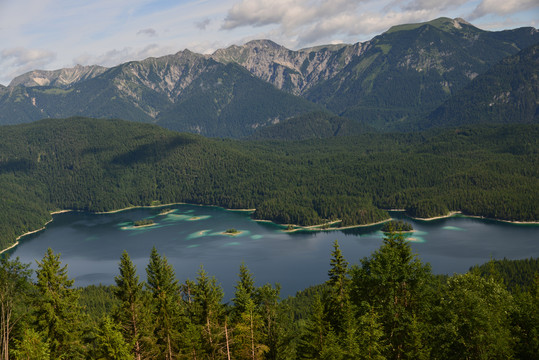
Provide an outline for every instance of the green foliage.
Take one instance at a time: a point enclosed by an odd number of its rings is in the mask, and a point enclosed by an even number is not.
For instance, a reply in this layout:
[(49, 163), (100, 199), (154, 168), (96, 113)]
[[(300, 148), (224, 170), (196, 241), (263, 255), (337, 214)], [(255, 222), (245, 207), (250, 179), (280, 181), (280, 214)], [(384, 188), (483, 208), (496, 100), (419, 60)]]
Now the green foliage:
[(50, 247), (41, 262), (37, 262), (38, 267), (36, 271), (37, 279), (36, 287), (40, 297), (36, 307), (36, 322), (37, 328), (49, 341), (50, 354), (51, 358), (60, 359), (66, 358), (73, 359), (84, 359), (84, 348), (81, 343), (82, 333), (83, 315), (78, 300), (79, 296), (78, 291), (72, 288), (74, 280), (69, 280), (67, 272), (67, 265), (62, 266), (60, 260), (60, 254), (55, 254)]
[(324, 303), (326, 307), (326, 317), (330, 324), (336, 335), (342, 335), (347, 329), (342, 327), (346, 324), (345, 319), (349, 309), (349, 292), (348, 263), (342, 255), (337, 240), (334, 243), (334, 248), (330, 262), (330, 269), (328, 273), (329, 278), (328, 283), (328, 287), (329, 291), (325, 299)]
[(515, 340), (511, 332), (511, 321), (510, 314), (514, 309), (514, 303), (511, 294), (492, 278), (488, 279), (469, 273), (461, 275), (455, 275), (450, 278), (444, 292), (441, 297), (439, 307), (435, 310), (434, 327), (432, 334), (433, 353), (436, 358), (451, 359), (474, 358), (511, 358), (513, 354), (513, 348)]
[(21, 360), (47, 360), (51, 359), (50, 357), (49, 342), (43, 339), (42, 335), (31, 328), (26, 328), (22, 335), (22, 340), (15, 340), (15, 349), (11, 353), (14, 359)]
[[(49, 249), (38, 266), (36, 283), (32, 285), (26, 265), (4, 257), (0, 262), (0, 298), (3, 311), (8, 309), (6, 299), (12, 300), (14, 326), (9, 339), (9, 358), (20, 359), (177, 359), (339, 359), (489, 359), (506, 358), (535, 359), (539, 345), (539, 275), (528, 286), (512, 287), (511, 294), (499, 280), (521, 265), (521, 261), (492, 261), (468, 273), (446, 277), (432, 276), (428, 265), (420, 263), (400, 234), (390, 233), (377, 251), (350, 269), (336, 241), (332, 250), (327, 283), (301, 291), (295, 298), (279, 301), (279, 286), (256, 286), (253, 274), (241, 264), (233, 304), (223, 304), (223, 292), (217, 281), (201, 268), (195, 282), (187, 280), (180, 288), (173, 270), (154, 247), (147, 268), (148, 282), (143, 286), (127, 253), (122, 255), (115, 287), (94, 286), (82, 289), (81, 299), (56, 254)], [(88, 319), (81, 312), (80, 303), (91, 305), (93, 319), (100, 314), (100, 320), (94, 324), (81, 325)], [(105, 305), (113, 294), (116, 298), (116, 306)], [(532, 268), (534, 262), (530, 259), (526, 264)], [(5, 326), (1, 334), (5, 345)], [(483, 276), (479, 269), (487, 269)]]
[(533, 285), (529, 287), (529, 291), (517, 291), (513, 296), (516, 308), (512, 316), (512, 323), (515, 331), (514, 333), (517, 339), (517, 343), (515, 348), (516, 358), (521, 359), (534, 359), (539, 352), (539, 276), (536, 271)]
[(499, 277), (501, 282), (505, 285), (508, 290), (512, 291), (516, 290), (529, 291), (534, 288), (536, 279), (539, 273), (539, 259), (529, 258), (530, 259), (510, 260), (505, 258), (501, 260), (492, 260), (488, 263), (471, 267), (469, 271), (484, 277), (489, 276), (494, 276)]
[(31, 288), (29, 283), (31, 272), (28, 265), (22, 264), (18, 258), (10, 261), (9, 256), (2, 256), (0, 259), (0, 352), (0, 359), (9, 359), (10, 347), (12, 334), (18, 325), (19, 321), (25, 318), (28, 312), (28, 308), (31, 292)]
[(312, 112), (288, 119), (277, 124), (267, 126), (261, 128), (247, 138), (257, 140), (302, 140), (323, 138), (327, 138), (337, 136), (346, 136), (373, 131), (370, 127), (348, 119), (336, 116), (328, 112)]
[(146, 270), (147, 274), (147, 287), (151, 294), (152, 298), (152, 318), (154, 325), (154, 335), (157, 341), (156, 345), (158, 358), (173, 359), (178, 350), (177, 345), (179, 334), (180, 320), (179, 316), (181, 312), (179, 307), (180, 301), (180, 289), (173, 269), (165, 257), (161, 257), (154, 246), (150, 255), (149, 263)]
[(517, 54), (502, 60), (499, 64), (495, 65), (487, 72), (473, 79), (470, 84), (420, 122), (420, 127), (425, 128), (439, 126), (457, 126), (465, 124), (488, 123), (535, 123), (539, 122), (538, 104), (539, 100), (539, 46), (537, 44), (523, 50)]
[(131, 352), (136, 360), (141, 359), (144, 352), (144, 339), (148, 337), (149, 329), (148, 318), (152, 318), (148, 315), (149, 310), (144, 301), (143, 284), (139, 280), (135, 266), (125, 250), (122, 255), (119, 268), (120, 272), (119, 276), (115, 277), (116, 286), (114, 289), (114, 294), (119, 302), (114, 311), (114, 318), (128, 344), (131, 344)]
[(509, 220), (538, 221), (539, 179), (537, 159), (539, 129), (536, 125), (463, 127), (458, 129), (411, 134), (370, 134), (295, 142), (254, 142), (210, 139), (167, 131), (151, 125), (130, 123), (124, 121), (72, 118), (61, 120), (46, 120), (26, 125), (4, 127), (0, 135), (0, 186), (7, 191), (0, 205), (0, 245), (2, 249), (12, 244), (19, 234), (41, 228), (50, 218), (49, 211), (68, 209), (88, 211), (107, 211), (136, 205), (181, 202), (222, 206), (228, 208), (256, 208), (253, 217), (287, 224), (312, 225), (341, 220), (339, 226), (376, 223), (389, 217), (383, 209), (404, 208), (414, 216), (436, 216), (459, 210), (466, 214)]
[(90, 285), (78, 289), (79, 293), (79, 302), (83, 310), (89, 317), (93, 323), (97, 324), (105, 313), (110, 314), (119, 303), (118, 299), (114, 296), (114, 290), (113, 286), (108, 286), (100, 284), (101, 285)]
[(411, 247), (400, 233), (388, 233), (381, 248), (370, 257), (361, 260), (361, 267), (352, 268), (352, 301), (359, 309), (367, 304), (369, 308), (373, 308), (380, 316), (380, 320), (386, 335), (385, 339), (389, 346), (386, 357), (398, 359), (407, 356), (410, 352), (418, 347), (414, 335), (415, 320), (423, 315), (426, 308), (427, 298), (427, 285), (430, 281), (430, 266), (422, 264), (418, 258), (411, 251)]
[(142, 220), (137, 220), (133, 223), (135, 227), (144, 226), (153, 225), (154, 223), (154, 221), (150, 219), (140, 219)]
[(413, 229), (412, 225), (409, 223), (402, 220), (394, 221), (393, 219), (392, 221), (386, 222), (382, 227), (381, 231), (386, 232), (401, 232), (412, 231)]
[(129, 346), (124, 339), (118, 326), (108, 317), (104, 317), (99, 327), (96, 340), (99, 354), (97, 359), (124, 360), (130, 360), (134, 359), (130, 352)]

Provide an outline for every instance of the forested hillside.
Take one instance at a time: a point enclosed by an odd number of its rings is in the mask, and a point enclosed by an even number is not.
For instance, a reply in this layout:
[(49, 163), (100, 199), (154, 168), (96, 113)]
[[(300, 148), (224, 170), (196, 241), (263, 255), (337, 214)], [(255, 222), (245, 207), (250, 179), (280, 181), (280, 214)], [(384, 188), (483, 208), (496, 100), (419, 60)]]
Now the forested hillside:
[(332, 77), (308, 89), (304, 96), (311, 101), (325, 105), (336, 114), (360, 121), (378, 129), (409, 130), (412, 123), (428, 114), (469, 83), (472, 79), (486, 71), (504, 58), (515, 54), (520, 50), (539, 42), (539, 34), (536, 29), (526, 28), (497, 32), (484, 31), (460, 19), (440, 18), (424, 23), (395, 26), (369, 41), (369, 45), (361, 55), (352, 59), (349, 64)]
[(467, 127), (413, 134), (368, 134), (301, 141), (240, 141), (209, 139), (195, 135), (172, 132), (153, 125), (114, 120), (72, 119), (45, 120), (30, 124), (3, 127), (0, 136), (0, 185), (4, 195), (0, 205), (1, 247), (6, 248), (20, 234), (40, 228), (50, 217), (49, 212), (62, 209), (90, 211), (107, 211), (131, 206), (183, 202), (221, 206), (229, 208), (256, 208), (255, 217), (286, 224), (310, 225), (339, 220), (339, 226), (373, 223), (389, 217), (384, 209), (405, 208), (411, 216), (424, 217), (443, 215), (451, 211), (506, 220), (539, 221), (539, 143), (539, 125), (527, 125)]
[(539, 123), (539, 45), (535, 45), (521, 51), (516, 55), (505, 59), (490, 69), (487, 73), (480, 75), (456, 95), (433, 112), (420, 123), (421, 128), (444, 126), (458, 126), (463, 124), (486, 123)]
[(375, 132), (374, 128), (368, 126), (346, 118), (335, 116), (329, 112), (319, 111), (297, 116), (275, 124), (263, 127), (247, 137), (247, 139), (256, 140), (301, 140), (327, 138), (337, 136), (347, 136), (370, 132)]
[[(349, 263), (336, 240), (327, 263), (328, 281), (282, 301), (279, 284), (256, 286), (255, 277), (244, 264), (238, 264), (238, 279), (230, 302), (224, 303), (225, 294), (217, 279), (200, 267), (195, 279), (179, 279), (165, 256), (152, 249), (146, 269), (137, 269), (126, 251), (121, 257), (114, 287), (92, 286), (78, 290), (60, 256), (50, 248), (37, 263), (36, 277), (32, 277), (27, 265), (5, 257), (0, 259), (0, 304), (3, 310), (0, 314), (0, 354), (2, 358), (31, 359), (310, 359), (535, 359), (539, 349), (539, 271), (536, 260), (525, 264), (535, 278), (526, 278), (520, 290), (508, 290), (496, 274), (518, 266), (518, 262), (506, 261), (486, 264), (480, 268), (497, 270), (482, 274), (478, 271), (448, 276), (433, 276), (429, 264), (421, 263), (401, 234), (387, 232), (383, 244), (368, 257)], [(139, 280), (145, 270), (146, 281)]]

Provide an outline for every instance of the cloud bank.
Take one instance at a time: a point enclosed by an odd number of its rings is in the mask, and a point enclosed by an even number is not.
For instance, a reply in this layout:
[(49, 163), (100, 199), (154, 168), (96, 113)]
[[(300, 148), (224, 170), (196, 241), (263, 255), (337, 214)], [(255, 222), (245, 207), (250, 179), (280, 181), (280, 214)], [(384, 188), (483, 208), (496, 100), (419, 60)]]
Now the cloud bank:
[(539, 2), (535, 0), (484, 0), (480, 1), (464, 0), (381, 0), (242, 0), (235, 3), (228, 11), (222, 25), (222, 30), (232, 30), (245, 27), (261, 28), (266, 27), (273, 27), (273, 33), (281, 33), (283, 38), (294, 38), (298, 46), (308, 45), (317, 40), (329, 40), (343, 35), (349, 37), (376, 34), (384, 31), (394, 25), (406, 23), (426, 21), (442, 16), (464, 17), (466, 19), (476, 19), (491, 15), (506, 16), (533, 9), (539, 9)]

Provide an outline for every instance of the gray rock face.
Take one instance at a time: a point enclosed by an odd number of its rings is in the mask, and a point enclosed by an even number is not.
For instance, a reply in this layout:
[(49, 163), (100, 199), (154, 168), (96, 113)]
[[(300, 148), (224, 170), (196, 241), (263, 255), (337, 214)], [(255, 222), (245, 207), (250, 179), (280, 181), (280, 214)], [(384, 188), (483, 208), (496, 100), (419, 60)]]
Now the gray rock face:
[(140, 86), (150, 89), (160, 94), (164, 94), (173, 103), (181, 97), (183, 91), (200, 75), (217, 64), (213, 61), (208, 59), (203, 55), (197, 54), (188, 50), (184, 50), (172, 55), (165, 56), (157, 58), (149, 58), (139, 62), (132, 62), (121, 65), (121, 75), (114, 77), (114, 83), (120, 92), (133, 99), (140, 100), (140, 94), (136, 89)]
[(19, 76), (13, 79), (8, 87), (12, 87), (20, 85), (27, 87), (42, 86), (53, 86), (61, 88), (65, 88), (77, 82), (95, 77), (100, 75), (108, 69), (105, 67), (95, 65), (87, 66), (76, 65), (74, 68), (65, 68), (51, 71), (41, 70), (35, 70)]
[(350, 45), (344, 44), (320, 46), (296, 51), (290, 50), (269, 40), (253, 40), (242, 46), (233, 45), (225, 49), (219, 49), (210, 56), (214, 60), (224, 63), (234, 62), (244, 67), (254, 75), (280, 89), (299, 95), (303, 94), (306, 90), (320, 82), (331, 77), (348, 65), (353, 57), (361, 55), (369, 45), (369, 42)]

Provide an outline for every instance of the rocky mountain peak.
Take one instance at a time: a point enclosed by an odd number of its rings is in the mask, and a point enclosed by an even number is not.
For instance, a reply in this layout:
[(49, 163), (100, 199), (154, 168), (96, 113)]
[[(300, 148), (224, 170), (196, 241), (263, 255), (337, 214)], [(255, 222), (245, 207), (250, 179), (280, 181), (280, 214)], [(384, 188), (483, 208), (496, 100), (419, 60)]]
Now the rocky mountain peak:
[(34, 70), (14, 78), (9, 85), (9, 87), (14, 87), (20, 85), (28, 87), (41, 86), (54, 86), (64, 88), (69, 86), (74, 83), (101, 75), (108, 68), (96, 65), (84, 66), (78, 64), (75, 67), (49, 71), (47, 70)]

